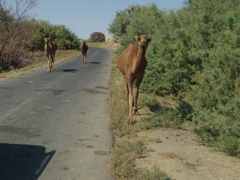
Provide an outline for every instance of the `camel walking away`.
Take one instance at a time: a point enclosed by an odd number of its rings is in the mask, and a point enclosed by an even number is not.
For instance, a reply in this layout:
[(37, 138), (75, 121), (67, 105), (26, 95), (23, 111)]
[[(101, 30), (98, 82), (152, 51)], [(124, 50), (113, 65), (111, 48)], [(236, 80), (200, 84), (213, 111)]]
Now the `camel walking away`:
[(82, 63), (86, 63), (86, 59), (87, 55), (88, 47), (85, 41), (82, 41), (81, 44), (80, 50), (81, 50), (83, 58), (82, 61)]
[(44, 46), (45, 52), (47, 56), (48, 62), (48, 71), (46, 72), (50, 72), (54, 70), (54, 61), (55, 55), (57, 48), (57, 44), (53, 41), (52, 40), (51, 36), (50, 38), (44, 38), (45, 44)]
[[(129, 45), (127, 49), (122, 52), (117, 61), (117, 65), (120, 71), (124, 74), (126, 82), (127, 103), (130, 109), (128, 120), (128, 123), (134, 123), (133, 116), (133, 109), (134, 111), (134, 115), (139, 114), (137, 106), (137, 101), (139, 93), (139, 87), (142, 81), (147, 63), (145, 55), (148, 45), (152, 38), (147, 36), (148, 35), (140, 35), (142, 36), (137, 36), (134, 38), (138, 41), (138, 46), (132, 41), (129, 42)], [(133, 98), (133, 83), (135, 79), (136, 81), (136, 91)], [(134, 110), (133, 108), (134, 105)]]

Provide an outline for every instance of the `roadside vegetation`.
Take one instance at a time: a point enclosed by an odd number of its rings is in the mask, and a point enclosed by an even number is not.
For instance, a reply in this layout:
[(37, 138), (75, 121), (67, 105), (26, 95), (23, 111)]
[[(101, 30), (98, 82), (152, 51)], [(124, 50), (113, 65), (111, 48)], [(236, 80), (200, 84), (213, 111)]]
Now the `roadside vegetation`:
[[(158, 128), (178, 128), (191, 131), (199, 136), (199, 143), (213, 147), (231, 156), (240, 157), (240, 44), (240, 2), (235, 0), (186, 0), (183, 9), (164, 11), (157, 8), (156, 4), (151, 4), (147, 6), (133, 5), (117, 13), (108, 30), (121, 42), (112, 44), (105, 42), (88, 43), (88, 45), (111, 49), (113, 53), (112, 73), (110, 81), (110, 89), (111, 93), (110, 106), (113, 132), (115, 137), (115, 143), (112, 151), (111, 166), (115, 177), (121, 179), (171, 179), (156, 165), (149, 170), (144, 170), (135, 166), (135, 159), (144, 157), (147, 152), (153, 151), (146, 146), (147, 141), (144, 137), (139, 136), (139, 132)], [(63, 25), (52, 25), (46, 21), (32, 19), (27, 16), (27, 12), (35, 5), (36, 0), (29, 0), (27, 6), (18, 6), (24, 9), (7, 6), (0, 0), (0, 80), (8, 77), (15, 77), (14, 73), (19, 74), (47, 65), (45, 56), (43, 52), (44, 42), (43, 37), (52, 37), (59, 46), (56, 57), (56, 61), (60, 61), (72, 56), (79, 55), (79, 41), (75, 35)], [(135, 36), (143, 34), (153, 37), (146, 54), (148, 63), (143, 82), (140, 87), (141, 93), (139, 97), (140, 117), (136, 117), (137, 124), (131, 125), (126, 123), (128, 112), (124, 80), (116, 65), (116, 60), (122, 51), (127, 48), (129, 40), (134, 40)], [(162, 141), (156, 137), (155, 142)], [(99, 35), (100, 40), (104, 37)]]
[[(117, 51), (118, 55), (127, 47), (128, 41), (138, 35), (145, 34), (154, 37), (148, 48), (147, 53), (148, 65), (141, 88), (142, 92), (156, 95), (164, 97), (170, 97), (176, 101), (176, 105), (173, 109), (164, 108), (157, 102), (151, 106), (158, 107), (154, 116), (152, 127), (173, 126), (192, 129), (192, 131), (198, 134), (202, 143), (207, 145), (217, 147), (228, 154), (234, 156), (240, 156), (240, 115), (239, 111), (240, 105), (240, 93), (239, 89), (240, 83), (240, 36), (239, 32), (240, 24), (240, 2), (233, 0), (226, 1), (220, 0), (188, 0), (183, 8), (175, 11), (160, 11), (154, 3), (148, 6), (133, 5), (128, 8), (117, 13), (114, 21), (110, 24), (109, 31), (117, 36), (121, 36), (121, 46)], [(160, 116), (167, 116), (167, 120)]]
[[(112, 167), (114, 171), (114, 175), (120, 179), (170, 179), (155, 165), (150, 172), (137, 168), (134, 162), (135, 159), (143, 157), (145, 153), (152, 150), (146, 148), (146, 141), (138, 133), (146, 130), (160, 128), (178, 128), (188, 130), (197, 134), (199, 143), (212, 147), (231, 156), (240, 157), (240, 93), (239, 89), (240, 83), (240, 36), (239, 32), (240, 24), (240, 2), (233, 0), (226, 1), (220, 0), (188, 0), (182, 9), (166, 11), (159, 10), (155, 3), (147, 6), (135, 5), (130, 6), (124, 10), (118, 12), (108, 30), (121, 40), (113, 62), (111, 82), (111, 97), (110, 104), (113, 130), (116, 142), (112, 152)], [(137, 123), (133, 125), (126, 124), (128, 113), (126, 100), (125, 87), (123, 76), (116, 67), (116, 59), (123, 50), (127, 48), (129, 40), (134, 40), (135, 36), (145, 34), (153, 38), (147, 50), (147, 57), (148, 63), (143, 82), (140, 88), (139, 105), (142, 116), (136, 117)]]
[(56, 41), (58, 45), (58, 50), (78, 50), (80, 45), (79, 39), (77, 37), (73, 32), (63, 25), (51, 25), (48, 21), (40, 20), (36, 20), (32, 18), (29, 14), (30, 10), (36, 6), (37, 0), (16, 0), (15, 4), (11, 5), (4, 0), (0, 0), (0, 65), (0, 73), (9, 71), (13, 69), (17, 69), (22, 68), (32, 63), (31, 60), (35, 58), (39, 52), (43, 51), (44, 45), (44, 38), (48, 37), (52, 37)]

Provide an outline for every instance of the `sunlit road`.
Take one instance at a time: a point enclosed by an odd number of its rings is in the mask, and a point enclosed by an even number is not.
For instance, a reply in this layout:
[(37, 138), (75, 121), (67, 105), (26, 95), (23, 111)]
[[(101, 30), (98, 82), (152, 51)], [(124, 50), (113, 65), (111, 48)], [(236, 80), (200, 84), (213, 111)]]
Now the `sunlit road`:
[(7, 180), (87, 180), (94, 179), (98, 180), (113, 179), (108, 168), (109, 158), (109, 152), (112, 146), (112, 136), (110, 128), (110, 119), (108, 110), (109, 88), (109, 82), (112, 56), (111, 51), (99, 48), (90, 47), (87, 59), (87, 64), (81, 64), (82, 56), (81, 55), (55, 65), (55, 71), (48, 73), (46, 68), (11, 79), (0, 82), (0, 180)]

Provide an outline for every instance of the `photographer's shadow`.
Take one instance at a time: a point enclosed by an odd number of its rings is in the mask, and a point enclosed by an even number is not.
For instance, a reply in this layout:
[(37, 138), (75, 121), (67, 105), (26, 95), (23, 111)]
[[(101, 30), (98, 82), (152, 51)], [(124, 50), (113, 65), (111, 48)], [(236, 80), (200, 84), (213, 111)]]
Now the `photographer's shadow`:
[(31, 145), (15, 144), (0, 143), (0, 179), (7, 180), (37, 180), (46, 167), (48, 163), (49, 163), (55, 152), (56, 151), (48, 152), (46, 154), (46, 148), (42, 146)]

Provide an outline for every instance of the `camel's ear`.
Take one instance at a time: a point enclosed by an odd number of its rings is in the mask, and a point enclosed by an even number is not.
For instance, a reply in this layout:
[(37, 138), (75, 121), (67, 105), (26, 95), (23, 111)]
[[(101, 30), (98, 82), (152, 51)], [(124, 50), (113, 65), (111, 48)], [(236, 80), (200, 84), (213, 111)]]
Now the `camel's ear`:
[(139, 36), (135, 36), (135, 38), (138, 42), (140, 39), (140, 37)]

